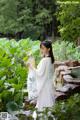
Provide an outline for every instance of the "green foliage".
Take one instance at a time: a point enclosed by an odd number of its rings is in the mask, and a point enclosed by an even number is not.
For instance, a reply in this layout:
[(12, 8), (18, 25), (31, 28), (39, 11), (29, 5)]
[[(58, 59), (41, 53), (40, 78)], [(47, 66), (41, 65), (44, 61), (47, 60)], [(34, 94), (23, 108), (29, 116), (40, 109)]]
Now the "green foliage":
[(72, 41), (76, 42), (78, 38), (79, 36), (80, 38), (80, 2), (76, 1), (75, 2), (69, 1), (64, 2), (63, 0), (63, 2), (59, 2), (58, 6), (57, 17), (58, 21), (60, 21), (59, 31), (61, 36), (63, 40)]
[(56, 103), (54, 109), (53, 107), (53, 112), (55, 116), (57, 119), (58, 120), (79, 120), (80, 118), (80, 106), (79, 108), (80, 104), (80, 94), (74, 94), (76, 95), (72, 96), (66, 101), (61, 102), (61, 101)]
[(53, 44), (53, 48), (55, 59), (60, 61), (61, 59), (61, 61), (68, 60), (80, 60), (80, 48), (76, 47), (78, 48), (75, 47), (73, 42), (63, 41), (57, 41)]
[[(38, 58), (36, 55), (38, 54), (38, 49), (39, 49), (38, 45), (39, 43), (38, 41), (32, 42), (29, 38), (27, 39), (21, 40), (18, 42), (17, 42), (14, 40), (10, 40), (10, 41), (6, 39), (0, 39), (0, 111), (4, 111), (8, 110), (9, 111), (17, 109), (20, 109), (22, 107), (23, 101), (23, 91), (22, 91), (26, 83), (27, 78), (27, 74), (28, 70), (25, 66), (24, 64), (24, 60), (26, 62), (28, 58), (28, 53), (31, 52), (32, 52), (33, 55)], [(11, 107), (12, 106), (14, 107)]]
[(12, 0), (7, 1), (9, 0), (0, 0), (0, 31), (3, 33), (11, 32), (12, 33), (14, 31), (17, 26), (16, 27), (17, 23), (17, 19), (16, 6), (16, 0), (12, 1)]
[(52, 0), (50, 1), (46, 0), (42, 1), (44, 0), (36, 0), (38, 1), (34, 0), (35, 1), (29, 0), (30, 1), (26, 0), (0, 0), (0, 32), (4, 34), (11, 34), (15, 36), (18, 32), (20, 36), (18, 37), (24, 38), (25, 36), (28, 37), (30, 36), (31, 38), (36, 39), (44, 32), (46, 28), (45, 28), (47, 24), (49, 25), (52, 21), (54, 10), (55, 0), (54, 1)]

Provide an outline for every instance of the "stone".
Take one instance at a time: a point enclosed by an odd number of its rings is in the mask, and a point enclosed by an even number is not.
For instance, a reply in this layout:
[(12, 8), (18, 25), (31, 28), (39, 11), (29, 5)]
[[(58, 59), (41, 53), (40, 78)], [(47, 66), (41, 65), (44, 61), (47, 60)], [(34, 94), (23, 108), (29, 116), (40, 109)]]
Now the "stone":
[(56, 91), (55, 94), (55, 99), (58, 100), (62, 100), (67, 99), (67, 95), (65, 93), (59, 92)]
[(74, 61), (70, 60), (72, 61), (66, 62), (66, 65), (70, 67), (74, 67), (79, 65), (79, 62), (78, 61)]
[(66, 82), (73, 80), (73, 77), (70, 75), (63, 75), (63, 79), (65, 83)]
[(65, 64), (65, 62), (55, 61), (54, 65), (55, 69), (60, 66), (64, 66)]

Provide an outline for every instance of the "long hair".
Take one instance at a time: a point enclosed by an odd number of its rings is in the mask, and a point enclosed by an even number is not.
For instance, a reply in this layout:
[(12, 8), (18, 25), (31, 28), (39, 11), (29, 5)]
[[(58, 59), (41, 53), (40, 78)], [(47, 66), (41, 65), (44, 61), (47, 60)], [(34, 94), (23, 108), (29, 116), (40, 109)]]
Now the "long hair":
[(46, 47), (46, 48), (50, 48), (49, 55), (50, 58), (51, 56), (51, 60), (52, 64), (53, 64), (55, 60), (54, 61), (54, 57), (52, 47), (52, 42), (47, 40), (46, 41), (42, 41), (40, 45), (40, 49), (42, 45)]

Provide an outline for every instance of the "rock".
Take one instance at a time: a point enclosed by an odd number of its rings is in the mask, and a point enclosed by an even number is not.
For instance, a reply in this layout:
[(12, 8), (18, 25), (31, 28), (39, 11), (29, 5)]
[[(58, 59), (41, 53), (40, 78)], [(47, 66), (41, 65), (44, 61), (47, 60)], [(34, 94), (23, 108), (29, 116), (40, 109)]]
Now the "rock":
[(63, 75), (63, 78), (64, 82), (68, 83), (66, 82), (73, 80), (73, 77), (70, 75)]
[(62, 100), (67, 99), (67, 95), (65, 93), (59, 92), (56, 91), (55, 94), (55, 99), (58, 100)]
[(61, 88), (60, 89), (56, 89), (56, 91), (63, 92), (63, 93), (67, 93), (71, 90), (71, 86), (70, 86), (66, 84), (67, 85), (65, 85)]
[(79, 62), (77, 61), (71, 61), (73, 60), (65, 62), (66, 65), (70, 67), (74, 67), (79, 65)]
[(56, 91), (55, 96), (56, 100), (63, 100), (68, 98), (73, 94), (79, 92), (80, 92), (80, 85), (68, 84), (66, 84), (66, 85), (59, 89), (56, 89)]
[(65, 66), (65, 62), (56, 61), (54, 64), (55, 69), (60, 66)]
[(61, 73), (59, 73), (63, 75), (67, 75), (71, 74), (71, 70), (67, 70), (65, 71), (61, 71)]
[[(80, 65), (80, 62), (76, 61), (66, 61), (64, 62), (58, 62), (54, 65), (56, 65), (55, 69), (56, 67), (55, 71), (55, 75), (54, 73), (55, 78), (55, 82), (56, 86), (55, 85), (56, 91), (55, 96), (56, 100), (63, 100), (67, 98), (71, 95), (77, 92), (80, 92), (80, 66), (77, 65)], [(73, 77), (76, 76), (76, 78)]]
[(80, 85), (70, 84), (68, 84), (66, 85), (71, 87), (70, 94), (71, 92), (71, 95), (80, 91)]

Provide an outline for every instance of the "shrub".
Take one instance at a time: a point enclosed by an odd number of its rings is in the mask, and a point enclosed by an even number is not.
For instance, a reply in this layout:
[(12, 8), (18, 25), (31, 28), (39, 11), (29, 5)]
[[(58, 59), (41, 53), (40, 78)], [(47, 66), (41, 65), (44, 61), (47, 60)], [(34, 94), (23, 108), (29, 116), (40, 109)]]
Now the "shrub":
[(14, 40), (10, 40), (10, 41), (6, 39), (0, 39), (0, 111), (6, 111), (17, 110), (21, 108), (22, 108), (23, 104), (23, 89), (25, 86), (27, 78), (27, 69), (24, 64), (24, 61), (27, 61), (28, 57), (27, 53), (32, 51), (35, 56), (37, 55), (38, 48), (38, 44), (39, 42), (37, 41), (33, 42), (28, 38), (29, 39), (21, 40), (18, 42), (17, 42)]
[(63, 41), (57, 41), (53, 44), (53, 48), (55, 59), (60, 61), (61, 59), (61, 61), (68, 60), (80, 60), (80, 52), (79, 47), (75, 47), (73, 42)]
[(72, 41), (77, 42), (75, 41), (79, 38), (77, 37), (80, 37), (80, 2), (74, 2), (76, 1), (71, 2), (67, 1), (69, 2), (65, 1), (67, 2), (59, 2), (58, 6), (57, 17), (58, 21), (60, 21), (59, 31), (61, 36), (63, 40)]

